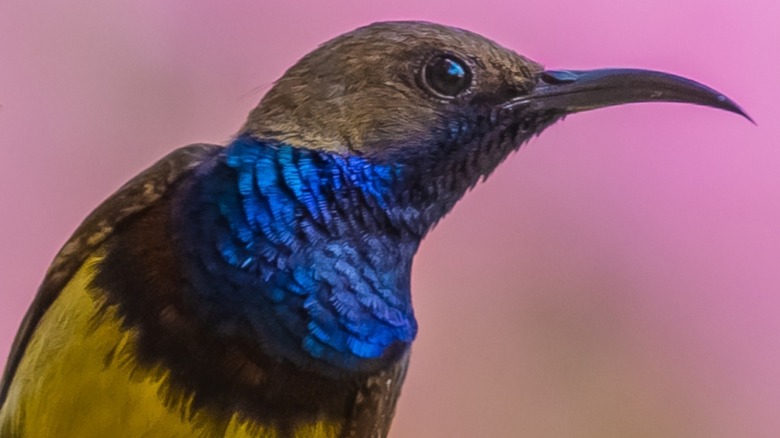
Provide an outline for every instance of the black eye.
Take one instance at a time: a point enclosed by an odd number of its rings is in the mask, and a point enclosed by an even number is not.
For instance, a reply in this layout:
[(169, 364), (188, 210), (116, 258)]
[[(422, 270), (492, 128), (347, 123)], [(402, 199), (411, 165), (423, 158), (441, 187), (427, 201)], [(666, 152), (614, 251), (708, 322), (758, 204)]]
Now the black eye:
[(425, 85), (439, 97), (452, 98), (463, 92), (471, 85), (472, 75), (470, 70), (465, 62), (452, 55), (439, 55), (428, 61), (422, 72), (423, 81)]

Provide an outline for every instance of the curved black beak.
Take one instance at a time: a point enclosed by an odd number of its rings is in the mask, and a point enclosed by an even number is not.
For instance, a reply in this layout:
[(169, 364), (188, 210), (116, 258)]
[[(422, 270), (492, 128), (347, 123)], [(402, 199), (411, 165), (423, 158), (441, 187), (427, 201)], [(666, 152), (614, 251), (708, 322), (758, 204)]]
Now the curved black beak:
[(515, 108), (519, 106), (527, 106), (531, 111), (557, 110), (566, 114), (610, 106), (640, 102), (681, 102), (718, 108), (738, 114), (753, 122), (746, 112), (733, 101), (715, 90), (692, 80), (666, 73), (639, 69), (599, 69), (588, 71), (547, 70), (540, 73), (536, 80), (536, 87), (527, 95), (512, 99), (504, 104), (504, 108)]

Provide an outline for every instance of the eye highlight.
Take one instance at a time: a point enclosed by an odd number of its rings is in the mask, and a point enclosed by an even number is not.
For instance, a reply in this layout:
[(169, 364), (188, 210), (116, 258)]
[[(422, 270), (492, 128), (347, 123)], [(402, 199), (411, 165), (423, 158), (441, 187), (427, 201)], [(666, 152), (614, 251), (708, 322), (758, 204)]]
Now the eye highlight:
[(472, 73), (467, 63), (455, 56), (447, 54), (435, 56), (427, 62), (422, 71), (422, 82), (428, 90), (438, 97), (443, 97), (449, 99), (456, 97), (470, 87), (472, 82)]

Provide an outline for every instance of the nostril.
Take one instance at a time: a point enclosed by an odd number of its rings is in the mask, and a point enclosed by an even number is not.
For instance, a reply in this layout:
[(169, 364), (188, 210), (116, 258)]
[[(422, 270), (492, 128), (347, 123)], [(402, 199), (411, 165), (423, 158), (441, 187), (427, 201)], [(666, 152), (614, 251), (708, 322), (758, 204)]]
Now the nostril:
[(570, 83), (574, 82), (578, 79), (578, 75), (574, 72), (563, 70), (557, 71), (551, 70), (549, 71), (543, 71), (540, 75), (540, 79), (544, 82), (552, 85)]

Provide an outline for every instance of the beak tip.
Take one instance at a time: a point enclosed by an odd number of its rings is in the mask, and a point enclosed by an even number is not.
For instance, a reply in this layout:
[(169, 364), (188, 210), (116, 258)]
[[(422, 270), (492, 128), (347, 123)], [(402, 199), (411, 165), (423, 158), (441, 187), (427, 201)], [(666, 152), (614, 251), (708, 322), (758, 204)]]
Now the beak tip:
[(736, 114), (740, 115), (746, 119), (754, 125), (757, 126), (756, 122), (745, 110), (740, 107), (736, 105), (735, 104), (735, 108), (731, 111)]
[(718, 98), (720, 102), (719, 108), (733, 113), (743, 117), (756, 126), (757, 124), (754, 119), (740, 106), (736, 102), (721, 94)]

